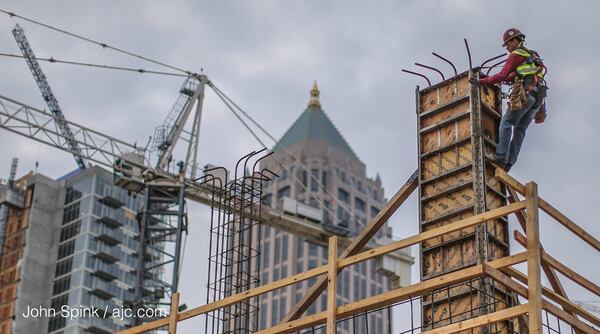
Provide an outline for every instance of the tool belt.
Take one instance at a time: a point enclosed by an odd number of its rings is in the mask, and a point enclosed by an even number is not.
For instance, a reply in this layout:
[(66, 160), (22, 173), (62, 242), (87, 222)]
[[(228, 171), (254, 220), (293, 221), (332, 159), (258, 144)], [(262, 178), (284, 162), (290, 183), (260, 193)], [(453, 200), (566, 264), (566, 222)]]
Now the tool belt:
[(511, 87), (511, 91), (508, 100), (508, 111), (515, 111), (520, 110), (524, 108), (527, 102), (527, 97), (523, 83), (523, 81), (520, 77), (516, 77)]

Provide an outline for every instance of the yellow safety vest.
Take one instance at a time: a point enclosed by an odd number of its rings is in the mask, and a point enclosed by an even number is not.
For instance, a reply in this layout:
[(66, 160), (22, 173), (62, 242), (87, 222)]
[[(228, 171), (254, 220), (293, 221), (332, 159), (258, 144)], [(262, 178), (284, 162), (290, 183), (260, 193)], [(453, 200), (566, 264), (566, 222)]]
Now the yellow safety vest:
[(538, 65), (536, 65), (532, 58), (531, 54), (525, 50), (521, 48), (516, 48), (512, 53), (526, 58), (526, 61), (524, 62), (516, 68), (516, 72), (518, 76), (524, 77), (532, 75), (536, 75), (543, 79), (543, 75), (544, 76), (543, 72)]

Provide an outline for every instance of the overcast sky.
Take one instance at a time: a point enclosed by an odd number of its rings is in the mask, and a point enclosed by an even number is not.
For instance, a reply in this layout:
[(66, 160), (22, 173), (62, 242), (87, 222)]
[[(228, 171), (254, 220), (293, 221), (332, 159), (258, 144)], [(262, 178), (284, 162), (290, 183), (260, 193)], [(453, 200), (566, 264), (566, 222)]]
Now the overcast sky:
[[(448, 66), (430, 55), (433, 50), (452, 60), (461, 71), (468, 67), (463, 38), (469, 39), (475, 65), (502, 52), (501, 35), (506, 28), (516, 26), (526, 33), (529, 47), (540, 51), (549, 70), (548, 121), (530, 128), (518, 162), (511, 174), (523, 182), (535, 180), (543, 197), (596, 237), (600, 237), (600, 222), (595, 208), (599, 201), (598, 145), (595, 136), (600, 134), (600, 120), (595, 91), (600, 64), (598, 41), (600, 1), (549, 2), (545, 1), (267, 1), (48, 1), (1, 1), (0, 8), (195, 72), (202, 71), (278, 139), (306, 107), (312, 82), (318, 80), (323, 107), (366, 166), (369, 177), (380, 173), (389, 199), (416, 168), (416, 130), (414, 88), (422, 79), (402, 74), (401, 68), (414, 69), (414, 61), (438, 66), (450, 75)], [(144, 144), (166, 115), (177, 96), (183, 79), (45, 63), (40, 63), (67, 118), (123, 140)], [(1, 14), (0, 19), (0, 52), (20, 54), (10, 31), (16, 22), (22, 25), (37, 56), (159, 70), (168, 70)], [(231, 166), (238, 158), (260, 146), (211, 91), (206, 96), (201, 132), (200, 162)], [(12, 156), (20, 159), (19, 176), (34, 168), (35, 161), (39, 161), (39, 172), (56, 178), (77, 167), (70, 155), (4, 131), (0, 131), (0, 177), (7, 177)], [(192, 204), (190, 216), (191, 225), (181, 283), (184, 302), (193, 307), (202, 304), (206, 281), (202, 266), (207, 249), (205, 237), (208, 221), (205, 208)], [(595, 282), (600, 282), (600, 256), (550, 219), (542, 215), (541, 238), (548, 251)], [(23, 59), (0, 58), (0, 94), (40, 108), (47, 108)], [(418, 232), (417, 203), (414, 195), (393, 218), (395, 237), (404, 237)], [(589, 300), (590, 296), (566, 283), (573, 298)], [(183, 325), (184, 333), (192, 333), (192, 325)], [(413, 281), (419, 278), (415, 265)], [(438, 81), (435, 72), (428, 76)]]

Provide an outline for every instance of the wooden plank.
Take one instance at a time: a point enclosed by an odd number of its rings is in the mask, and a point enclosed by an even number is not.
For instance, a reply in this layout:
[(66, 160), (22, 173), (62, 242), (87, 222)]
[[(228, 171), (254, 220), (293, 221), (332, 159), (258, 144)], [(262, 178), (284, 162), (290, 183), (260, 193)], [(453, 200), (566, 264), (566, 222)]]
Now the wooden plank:
[[(539, 197), (539, 207), (565, 227), (598, 251), (600, 252), (600, 241), (591, 235), (551, 205)], [(513, 188), (521, 194), (525, 194), (525, 186), (502, 170), (497, 168), (495, 173), (496, 177), (503, 181), (507, 185)]]
[[(418, 171), (417, 169), (393, 197), (360, 233), (349, 246), (345, 248), (339, 258), (342, 259), (360, 252), (363, 248), (373, 237), (388, 220), (392, 215), (412, 193), (417, 188), (418, 182)], [(281, 322), (287, 322), (293, 319), (300, 317), (320, 295), (327, 285), (327, 281), (325, 277), (321, 277), (317, 281), (295, 305), (291, 309), (282, 320)]]
[(329, 238), (328, 257), (328, 272), (327, 311), (327, 334), (336, 334), (336, 320), (337, 306), (336, 302), (337, 290), (337, 246), (338, 244), (336, 236)]
[[(570, 279), (584, 288), (600, 297), (600, 287), (580, 274), (574, 271), (544, 251), (542, 251), (541, 256), (543, 265), (544, 263), (552, 268), (557, 270)], [(527, 238), (519, 232), (515, 231), (515, 239), (518, 243), (522, 244), (527, 241)], [(565, 298), (567, 296), (561, 295)]]
[(541, 333), (542, 329), (541, 294), (541, 255), (539, 233), (539, 220), (538, 216), (539, 202), (537, 194), (537, 185), (533, 182), (529, 182), (526, 187), (526, 192), (525, 196), (527, 215), (526, 223), (528, 240), (527, 245), (528, 258), (527, 261), (528, 274), (529, 278), (528, 282), (529, 318), (529, 326), (530, 332), (537, 333)]
[[(546, 263), (542, 260), (542, 268), (553, 290), (559, 295), (568, 299), (568, 296), (561, 283), (559, 278), (554, 270)], [(524, 232), (526, 231), (526, 220), (524, 211), (519, 211), (514, 213), (518, 221)], [(509, 203), (513, 203), (520, 200), (519, 196), (513, 188), (507, 187), (509, 194), (508, 199)], [(515, 231), (515, 240), (521, 244), (526, 249), (526, 237), (517, 231)], [(542, 243), (540, 242), (541, 253), (543, 258), (545, 251)]]
[(570, 324), (574, 327), (583, 331), (589, 334), (600, 334), (600, 331), (597, 330), (573, 316), (562, 310), (556, 306), (544, 300), (543, 304), (543, 308), (545, 309), (559, 318)]
[(428, 334), (439, 334), (454, 333), (465, 330), (476, 328), (484, 325), (491, 324), (501, 321), (517, 317), (520, 315), (525, 314), (528, 310), (528, 304), (524, 304), (501, 310), (496, 312), (465, 320), (442, 327), (427, 331)]
[(437, 229), (424, 232), (407, 238), (402, 240), (393, 242), (389, 244), (375, 248), (353, 256), (348, 257), (339, 261), (339, 266), (343, 267), (368, 259), (382, 255), (395, 250), (405, 248), (414, 244), (452, 232), (482, 223), (488, 220), (504, 216), (522, 209), (526, 206), (525, 200), (496, 209), (491, 210), (475, 216), (466, 218), (458, 222), (443, 226)]
[[(558, 276), (553, 268), (549, 266), (546, 262), (542, 261), (541, 265), (544, 272), (554, 292), (560, 296), (568, 300), (568, 296), (562, 285)], [(525, 248), (527, 247), (527, 240), (525, 236), (518, 231), (514, 230), (514, 239)], [(515, 213), (516, 217), (524, 231), (526, 230), (525, 215), (522, 211)], [(509, 187), (509, 202), (511, 203), (519, 199), (518, 195), (513, 189)], [(569, 308), (563, 306), (564, 310), (570, 314), (576, 316), (574, 312)], [(542, 258), (543, 260), (545, 252), (543, 246), (540, 241), (540, 246)], [(576, 330), (576, 334), (580, 334), (582, 332), (580, 330)]]
[[(343, 268), (365, 260), (371, 259), (421, 242), (425, 240), (481, 223), (525, 208), (525, 202), (521, 201), (504, 207), (486, 212), (440, 228), (435, 230), (428, 231), (420, 234), (351, 256), (343, 257), (344, 253), (338, 258), (338, 272)], [(179, 321), (212, 311), (259, 295), (268, 292), (317, 276), (327, 273), (327, 266), (325, 265), (249, 290), (231, 296), (193, 309), (178, 314)], [(164, 318), (129, 329), (119, 332), (121, 334), (126, 334), (141, 333), (148, 330), (158, 328), (168, 324), (168, 318)], [(326, 276), (324, 279), (323, 289), (326, 288), (327, 282)], [(504, 260), (511, 261), (509, 256), (496, 261)], [(324, 290), (320, 290), (315, 298), (320, 294)], [(312, 286), (315, 287), (318, 283)]]
[(176, 334), (177, 330), (177, 326), (179, 302), (180, 296), (179, 292), (176, 292), (172, 295), (170, 309), (169, 324), (169, 328), (168, 333), (171, 334)]
[[(391, 305), (407, 299), (413, 296), (425, 294), (444, 287), (485, 275), (485, 268), (489, 267), (498, 269), (524, 262), (528, 255), (524, 252), (507, 257), (489, 262), (484, 265), (477, 265), (451, 273), (440, 276), (405, 287), (400, 288), (390, 291), (355, 302), (337, 307), (337, 317), (341, 319), (364, 312), (364, 311)], [(327, 316), (327, 311), (318, 313), (285, 323), (281, 323), (271, 328), (256, 332), (256, 334), (288, 333), (325, 323)]]
[[(527, 276), (515, 269), (511, 268), (504, 268), (500, 270), (487, 267), (485, 269), (487, 273), (497, 281), (513, 290), (523, 297), (527, 298), (528, 292), (525, 287), (511, 280), (510, 277), (513, 277), (525, 284), (528, 284)], [(546, 288), (541, 287), (543, 294), (551, 299), (567, 310), (572, 312), (566, 312), (574, 318), (572, 319), (577, 319), (575, 313), (594, 324), (600, 325), (600, 320), (594, 315), (568, 300)], [(500, 271), (507, 273), (507, 275), (502, 274)]]
[[(390, 291), (355, 302), (340, 306), (339, 305), (337, 314), (340, 319), (361, 313), (367, 310), (382, 307), (408, 299), (410, 297), (429, 292), (442, 287), (484, 275), (483, 265), (476, 265), (462, 270), (408, 286)], [(313, 315), (307, 316), (285, 323), (281, 323), (273, 327), (257, 332), (257, 334), (289, 333), (324, 323), (327, 317), (327, 312), (325, 311)]]
[[(499, 270), (490, 269), (490, 268), (485, 267), (486, 273), (499, 282), (510, 288), (524, 297), (527, 297), (528, 293), (527, 289), (523, 286), (513, 281), (508, 276), (502, 275), (499, 271), (503, 272), (525, 284), (528, 284), (528, 279), (526, 275), (519, 271), (513, 268), (503, 268)], [(551, 299), (566, 309), (572, 310), (583, 318), (595, 324), (600, 324), (600, 319), (594, 315), (575, 304), (553, 292), (545, 288), (542, 288), (543, 294)], [(562, 319), (578, 329), (588, 333), (599, 333), (597, 332), (590, 332), (591, 327), (567, 312), (560, 310), (559, 308), (545, 300), (542, 303), (542, 307), (551, 313)]]

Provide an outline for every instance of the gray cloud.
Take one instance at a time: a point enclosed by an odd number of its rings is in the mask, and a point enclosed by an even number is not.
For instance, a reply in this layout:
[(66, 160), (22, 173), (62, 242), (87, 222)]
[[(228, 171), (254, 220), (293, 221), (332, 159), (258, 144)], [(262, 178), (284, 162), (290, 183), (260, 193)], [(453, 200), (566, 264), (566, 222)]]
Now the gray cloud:
[[(305, 1), (301, 2), (257, 1), (84, 2), (65, 0), (48, 3), (29, 1), (7, 1), (0, 7), (197, 72), (202, 68), (215, 83), (279, 138), (305, 108), (312, 80), (318, 79), (323, 107), (368, 168), (368, 175), (380, 174), (390, 198), (416, 167), (414, 87), (424, 81), (401, 73), (401, 68), (412, 68), (415, 61), (436, 65), (450, 75), (448, 66), (430, 55), (433, 50), (453, 60), (461, 71), (468, 67), (462, 38), (469, 38), (475, 64), (505, 51), (500, 47), (500, 34), (511, 25), (525, 30), (529, 46), (541, 52), (550, 71), (549, 119), (543, 126), (531, 126), (519, 162), (512, 174), (523, 181), (534, 180), (540, 184), (540, 193), (593, 235), (600, 235), (593, 208), (599, 200), (598, 149), (594, 139), (599, 133), (600, 114), (595, 105), (595, 78), (600, 68), (597, 41), (599, 3), (594, 1), (551, 2), (545, 1), (370, 1)], [(144, 143), (168, 112), (183, 80), (41, 63), (68, 119), (128, 141)], [(17, 21), (24, 27), (36, 55), (164, 70), (160, 67), (102, 49), (18, 20), (0, 16), (0, 44), (3, 52), (19, 53), (10, 31)], [(231, 165), (238, 157), (259, 146), (212, 92), (207, 95), (201, 135), (200, 162)], [(69, 155), (0, 131), (0, 166), (7, 174), (11, 156), (21, 157), (21, 172), (33, 168), (34, 161), (40, 160), (40, 172), (57, 177), (76, 167)], [(207, 223), (205, 209), (194, 205), (191, 214), (192, 224), (182, 283), (185, 301), (190, 305), (203, 304), (204, 276), (196, 262), (205, 252), (202, 232)], [(541, 235), (547, 249), (598, 283), (600, 270), (588, 262), (589, 247), (567, 237), (568, 233), (545, 217)], [(0, 59), (0, 93), (35, 106), (46, 107), (23, 60)], [(416, 200), (412, 197), (392, 220), (398, 237), (418, 232)], [(585, 295), (575, 290), (575, 298)]]

